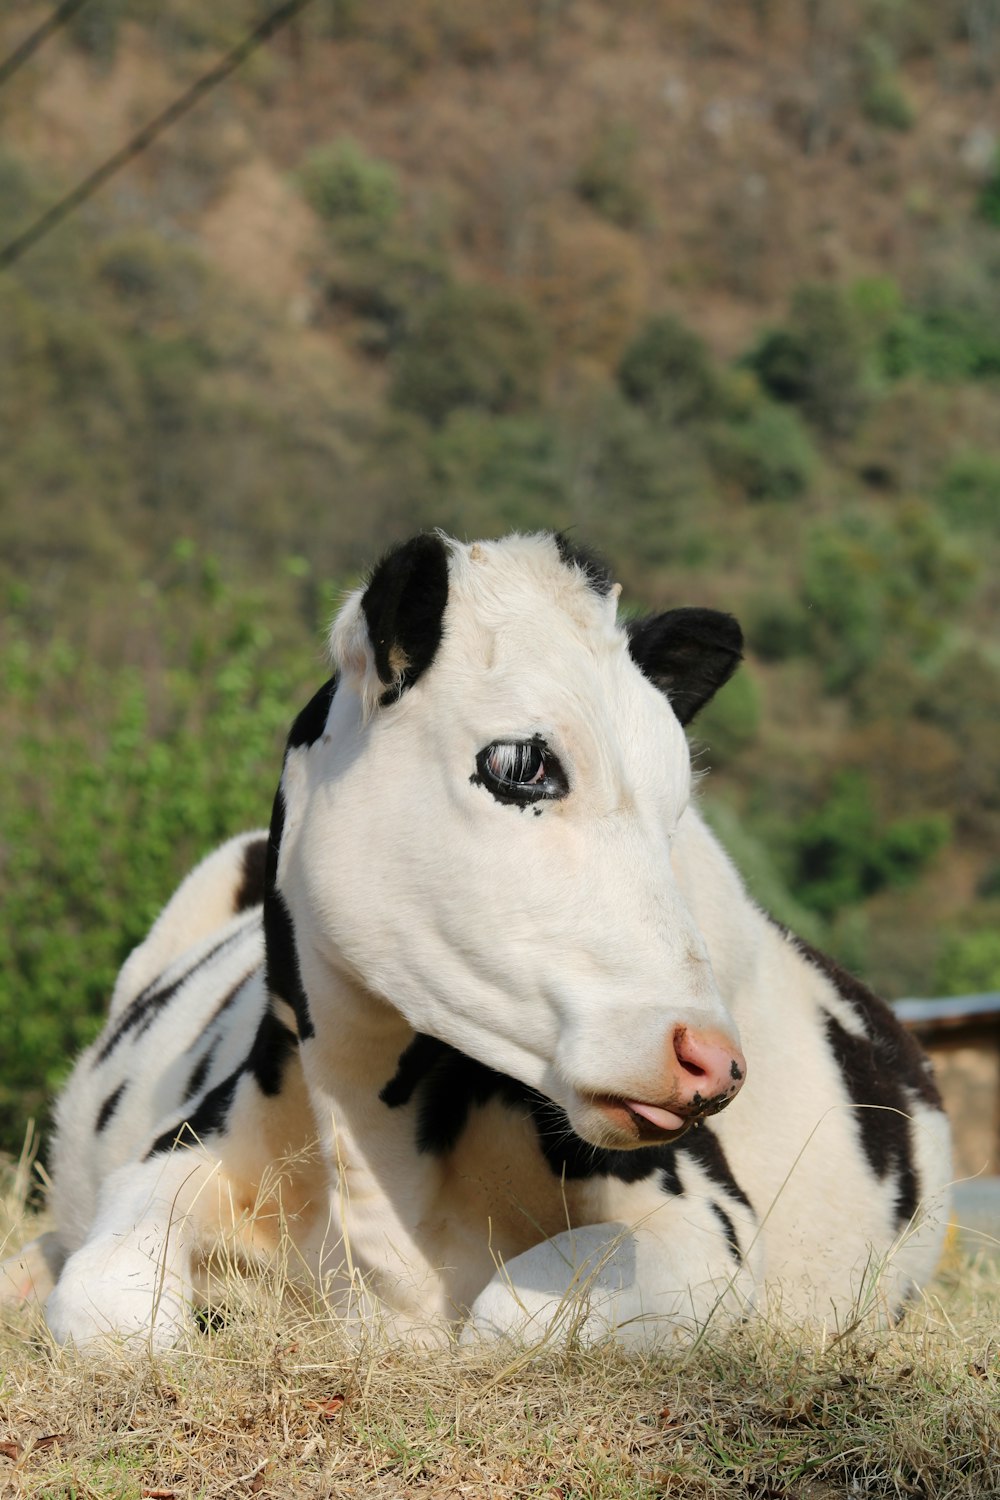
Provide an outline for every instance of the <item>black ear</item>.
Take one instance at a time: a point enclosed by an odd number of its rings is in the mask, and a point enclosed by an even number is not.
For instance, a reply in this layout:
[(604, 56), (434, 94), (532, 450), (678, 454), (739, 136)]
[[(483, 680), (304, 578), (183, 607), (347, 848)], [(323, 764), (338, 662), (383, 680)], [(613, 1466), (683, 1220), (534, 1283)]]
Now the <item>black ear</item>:
[(379, 679), (390, 688), (383, 702), (395, 701), (430, 666), (441, 640), (443, 618), (448, 596), (447, 547), (438, 536), (423, 533), (389, 551), (374, 569), (360, 605), (364, 614)]
[(742, 631), (736, 620), (729, 614), (702, 608), (683, 608), (627, 623), (630, 654), (643, 672), (668, 698), (680, 723), (685, 726), (731, 677), (742, 657)]

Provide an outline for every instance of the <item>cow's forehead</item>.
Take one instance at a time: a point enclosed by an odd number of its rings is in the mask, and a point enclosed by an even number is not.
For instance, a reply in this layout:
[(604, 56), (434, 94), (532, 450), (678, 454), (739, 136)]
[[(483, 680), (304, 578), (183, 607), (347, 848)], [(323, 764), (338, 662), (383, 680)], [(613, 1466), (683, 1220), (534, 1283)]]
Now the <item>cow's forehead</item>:
[(603, 787), (604, 800), (618, 804), (623, 788), (643, 783), (683, 800), (689, 780), (689, 760), (685, 739), (663, 695), (646, 683), (629, 656), (627, 637), (616, 621), (617, 589), (592, 579), (585, 569), (566, 562), (551, 536), (509, 538), (500, 543), (457, 544), (451, 560), (448, 613), (437, 671), (457, 690), (449, 730), (463, 724), (468, 733), (538, 731), (555, 734), (555, 745), (572, 752), (577, 772), (584, 771), (593, 790)]
[(462, 643), (476, 656), (486, 656), (492, 666), (515, 654), (577, 648), (599, 657), (622, 650), (622, 636), (616, 625), (617, 589), (596, 584), (584, 568), (565, 560), (554, 537), (546, 534), (508, 537), (499, 542), (451, 543), (448, 633), (468, 633), (471, 639)]

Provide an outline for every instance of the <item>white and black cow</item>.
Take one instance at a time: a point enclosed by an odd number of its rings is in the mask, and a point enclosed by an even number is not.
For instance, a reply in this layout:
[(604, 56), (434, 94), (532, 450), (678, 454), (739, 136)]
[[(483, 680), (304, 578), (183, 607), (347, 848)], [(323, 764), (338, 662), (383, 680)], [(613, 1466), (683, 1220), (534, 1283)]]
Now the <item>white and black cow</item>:
[(104, 1033), (82, 1057), (60, 1101), (52, 1170), (53, 1236), (7, 1267), (7, 1286), (45, 1281), (42, 1249), (59, 1273), (45, 1310), (55, 1336), (86, 1345), (111, 1333), (174, 1343), (220, 1246), (252, 1262), (285, 1245), (338, 1311), (420, 1337), (431, 1331), (535, 1333), (566, 1316), (584, 1333), (652, 1343), (764, 1307), (841, 1324), (870, 1302), (891, 1317), (935, 1268), (947, 1215), (948, 1129), (925, 1059), (878, 999), (757, 909), (691, 801), (691, 765), (683, 727), (738, 665), (742, 636), (731, 617), (697, 608), (619, 624), (616, 588), (600, 565), (550, 534), (468, 545), (425, 534), (391, 552), (339, 613), (330, 640), (336, 673), (293, 723), (269, 831), (229, 842), (189, 875), (120, 976)]

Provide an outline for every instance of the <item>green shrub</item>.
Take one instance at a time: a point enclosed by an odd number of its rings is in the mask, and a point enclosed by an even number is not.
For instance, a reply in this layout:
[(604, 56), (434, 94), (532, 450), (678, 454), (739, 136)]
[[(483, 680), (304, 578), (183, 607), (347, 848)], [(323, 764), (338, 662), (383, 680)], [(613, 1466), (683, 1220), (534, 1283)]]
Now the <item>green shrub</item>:
[(451, 275), (447, 262), (441, 254), (393, 233), (380, 236), (377, 243), (361, 247), (342, 246), (335, 265), (325, 278), (325, 295), (329, 304), (346, 311), (362, 322), (358, 342), (367, 354), (383, 355), (394, 349), (410, 330), (421, 307), (451, 284)]
[(891, 520), (857, 511), (846, 511), (838, 522), (823, 522), (810, 529), (804, 551), (802, 600), (810, 614), (810, 644), (823, 664), (828, 691), (858, 694), (860, 681), (889, 642), (915, 660), (927, 660), (946, 640), (949, 618), (974, 586), (978, 573), (978, 562), (966, 545), (951, 536), (942, 518), (928, 505), (913, 501), (898, 507)]
[(764, 334), (746, 359), (766, 390), (777, 399), (798, 406), (806, 417), (828, 436), (839, 437), (853, 433), (867, 407), (869, 398), (865, 333), (860, 317), (848, 297), (838, 288), (826, 285), (805, 285), (795, 293), (787, 323)]
[(442, 512), (440, 524), (473, 534), (514, 529), (528, 531), (568, 524), (571, 516), (567, 501), (564, 467), (553, 425), (533, 416), (499, 416), (473, 409), (456, 409), (441, 428), (435, 432), (429, 446), (435, 495)]
[(874, 34), (862, 38), (859, 47), (859, 56), (861, 79), (861, 105), (866, 118), (877, 126), (902, 131), (910, 129), (915, 121), (915, 109), (898, 75), (894, 50), (884, 39)]
[(377, 233), (389, 228), (399, 211), (399, 188), (395, 171), (389, 164), (368, 156), (356, 142), (348, 138), (343, 138), (331, 144), (316, 148), (309, 153), (299, 170), (298, 178), (307, 202), (321, 218), (336, 228), (352, 227)]
[(775, 593), (759, 597), (750, 604), (746, 619), (746, 633), (749, 646), (755, 655), (767, 661), (785, 661), (808, 652), (811, 635), (810, 619), (806, 609), (791, 596)]
[(890, 71), (872, 79), (865, 88), (862, 99), (862, 107), (866, 116), (872, 123), (881, 127), (906, 132), (915, 124), (916, 108), (898, 76)]
[(809, 613), (809, 644), (823, 663), (827, 691), (840, 692), (847, 690), (875, 659), (881, 647), (885, 628), (882, 549), (874, 529), (849, 516), (839, 525), (814, 526), (807, 538), (803, 566), (802, 602)]
[(761, 702), (759, 689), (750, 670), (745, 665), (718, 693), (699, 716), (694, 731), (694, 739), (708, 745), (710, 763), (728, 762), (754, 742), (758, 735), (761, 716)]
[(1000, 153), (998, 153), (991, 174), (980, 190), (978, 205), (979, 216), (987, 223), (996, 227), (1000, 227)]
[(166, 324), (186, 323), (196, 329), (206, 317), (213, 297), (214, 287), (207, 263), (193, 250), (164, 241), (161, 237), (142, 231), (134, 231), (113, 237), (102, 246), (96, 258), (95, 269), (99, 285), (114, 297), (115, 310), (131, 329), (148, 333)]
[(882, 830), (877, 825), (867, 779), (858, 772), (845, 771), (836, 775), (829, 797), (819, 809), (803, 817), (792, 833), (794, 868), (793, 888), (803, 904), (829, 918), (842, 908), (855, 905), (886, 886), (902, 887), (912, 883), (949, 838), (951, 828), (946, 818), (936, 813), (898, 820)]
[(127, 0), (87, 0), (86, 4), (72, 16), (67, 25), (67, 31), (75, 45), (90, 56), (100, 67), (109, 68), (113, 63), (117, 53), (122, 22), (127, 8)]
[(709, 456), (716, 473), (725, 483), (736, 486), (749, 500), (795, 500), (807, 492), (815, 472), (816, 454), (800, 421), (794, 412), (766, 402), (741, 422), (714, 425), (709, 435)]
[(618, 379), (624, 395), (661, 422), (684, 422), (706, 418), (717, 413), (721, 403), (720, 380), (708, 349), (700, 337), (670, 314), (661, 314), (651, 319), (627, 348), (619, 366)]
[[(188, 662), (148, 677), (129, 667), (104, 670), (76, 646), (56, 638), (43, 644), (14, 629), (0, 653), (0, 683), (8, 727), (0, 801), (4, 841), (0, 856), (0, 1146), (15, 1150), (28, 1115), (38, 1113), (68, 1070), (75, 1051), (95, 1034), (119, 966), (192, 862), (229, 834), (266, 822), (280, 767), (282, 737), (300, 705), (250, 601), (237, 607), (214, 586), (212, 608), (198, 603), (205, 627), (192, 638)], [(192, 598), (176, 594), (163, 601), (161, 624), (168, 629), (171, 609), (196, 606)]]
[(485, 286), (463, 285), (446, 289), (427, 301), (397, 351), (390, 398), (397, 407), (417, 413), (433, 424), (441, 425), (452, 411), (467, 407), (502, 415), (528, 409), (540, 399), (545, 347), (536, 320), (524, 304), (506, 292)]
[(954, 458), (946, 471), (937, 493), (941, 505), (949, 520), (956, 526), (973, 530), (995, 528), (1000, 518), (1000, 458), (988, 453), (968, 449)]
[(959, 995), (1000, 991), (1000, 928), (992, 926), (965, 934), (953, 935), (946, 940), (937, 964), (934, 983), (936, 992), (942, 995)]
[(1000, 372), (1000, 335), (988, 310), (945, 305), (905, 310), (886, 331), (881, 348), (881, 362), (888, 379), (900, 379), (916, 373), (936, 382), (952, 382), (995, 378)]
[(577, 171), (574, 186), (578, 196), (603, 217), (621, 228), (632, 229), (642, 225), (649, 216), (648, 203), (637, 174), (636, 156), (638, 143), (638, 131), (630, 123), (619, 121), (603, 123)]

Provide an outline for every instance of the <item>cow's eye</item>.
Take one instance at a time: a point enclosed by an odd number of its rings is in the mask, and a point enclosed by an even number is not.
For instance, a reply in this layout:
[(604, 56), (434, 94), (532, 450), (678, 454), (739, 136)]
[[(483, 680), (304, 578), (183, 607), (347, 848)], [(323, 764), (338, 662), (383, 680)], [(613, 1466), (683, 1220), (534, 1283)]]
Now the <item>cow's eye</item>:
[(477, 756), (477, 774), (472, 778), (475, 783), (484, 785), (500, 801), (522, 805), (563, 796), (568, 792), (568, 782), (559, 760), (542, 739), (536, 737), (530, 740), (496, 741), (484, 748)]

